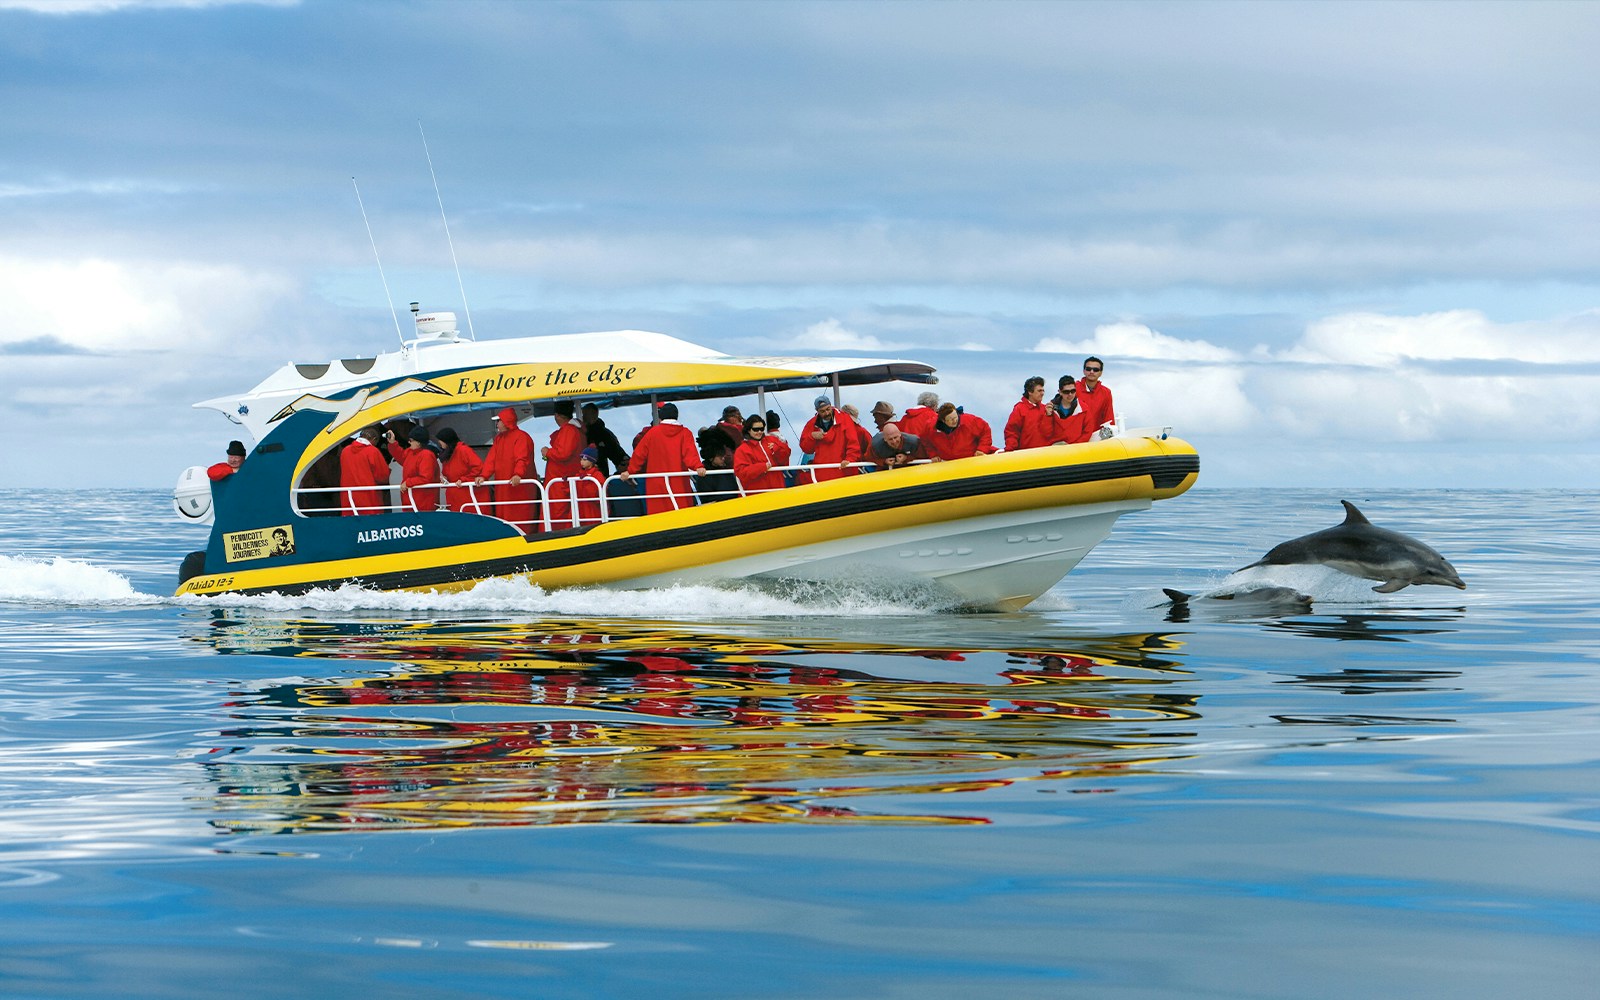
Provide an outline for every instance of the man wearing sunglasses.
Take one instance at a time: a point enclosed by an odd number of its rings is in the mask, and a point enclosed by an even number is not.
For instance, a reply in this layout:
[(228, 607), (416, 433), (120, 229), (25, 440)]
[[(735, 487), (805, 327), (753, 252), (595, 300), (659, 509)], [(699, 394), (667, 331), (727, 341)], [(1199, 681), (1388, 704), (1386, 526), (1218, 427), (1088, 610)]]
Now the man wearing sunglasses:
[[(1083, 362), (1083, 377), (1074, 384), (1064, 375), (1056, 401), (1058, 435), (1055, 440), (1076, 443), (1092, 440), (1103, 424), (1116, 420), (1111, 390), (1101, 382), (1103, 362), (1100, 358), (1091, 356)], [(1070, 403), (1076, 397), (1077, 413), (1071, 412)]]

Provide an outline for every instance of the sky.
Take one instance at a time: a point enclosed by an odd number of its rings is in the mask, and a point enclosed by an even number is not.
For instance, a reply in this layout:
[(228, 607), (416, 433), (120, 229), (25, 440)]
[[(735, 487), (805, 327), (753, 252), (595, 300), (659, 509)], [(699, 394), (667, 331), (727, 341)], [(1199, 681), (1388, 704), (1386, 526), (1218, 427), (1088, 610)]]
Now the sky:
[[(616, 329), (652, 329), (734, 354), (803, 353), (906, 357), (938, 366), (940, 395), (1001, 425), (1027, 376), (1075, 372), (1094, 353), (1129, 423), (1168, 426), (1202, 453), (1202, 487), (1600, 487), (1600, 36), (1600, 3), (545, 3), (401, 0), (0, 0), (0, 412), (14, 457), (0, 468), (0, 487), (170, 487), (185, 466), (217, 462), (236, 428), (192, 402), (251, 387), (280, 365), (392, 351), (409, 301), (470, 316), (479, 339)], [(878, 397), (906, 407), (922, 387), (899, 384), (847, 394), (865, 412)]]

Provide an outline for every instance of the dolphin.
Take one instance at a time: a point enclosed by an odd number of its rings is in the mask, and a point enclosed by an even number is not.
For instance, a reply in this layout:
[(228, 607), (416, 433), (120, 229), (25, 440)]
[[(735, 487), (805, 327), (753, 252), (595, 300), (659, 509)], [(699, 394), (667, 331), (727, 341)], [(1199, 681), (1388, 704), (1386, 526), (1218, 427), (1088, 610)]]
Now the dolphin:
[(1353, 576), (1382, 582), (1372, 590), (1390, 594), (1411, 585), (1446, 585), (1461, 589), (1467, 588), (1452, 565), (1431, 547), (1404, 534), (1376, 527), (1349, 501), (1341, 501), (1346, 510), (1346, 518), (1341, 525), (1289, 540), (1274, 547), (1261, 559), (1241, 569), (1267, 565), (1322, 564)]
[(1263, 585), (1231, 592), (1195, 595), (1168, 588), (1161, 588), (1174, 607), (1185, 606), (1190, 602), (1199, 600), (1232, 601), (1239, 605), (1266, 605), (1310, 608), (1313, 597), (1288, 587)]

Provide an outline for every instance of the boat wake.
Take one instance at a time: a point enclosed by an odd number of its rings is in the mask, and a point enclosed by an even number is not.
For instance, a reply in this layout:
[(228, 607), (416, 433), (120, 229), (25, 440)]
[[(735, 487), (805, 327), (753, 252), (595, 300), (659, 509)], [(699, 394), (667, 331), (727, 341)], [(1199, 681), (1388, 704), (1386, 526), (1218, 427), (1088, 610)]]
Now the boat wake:
[(62, 557), (46, 559), (0, 555), (0, 602), (61, 604), (126, 605), (159, 604), (167, 599), (138, 592), (126, 577), (119, 573), (84, 561)]
[(62, 557), (43, 559), (0, 555), (0, 602), (29, 604), (114, 605), (168, 605), (191, 608), (238, 608), (287, 613), (375, 611), (450, 614), (512, 613), (556, 616), (710, 620), (816, 617), (890, 617), (918, 615), (947, 610), (951, 602), (930, 588), (871, 582), (732, 583), (725, 585), (689, 585), (642, 591), (586, 587), (549, 591), (521, 579), (490, 579), (462, 592), (410, 592), (380, 591), (349, 585), (297, 595), (263, 594), (170, 597), (139, 592), (123, 574), (84, 561)]

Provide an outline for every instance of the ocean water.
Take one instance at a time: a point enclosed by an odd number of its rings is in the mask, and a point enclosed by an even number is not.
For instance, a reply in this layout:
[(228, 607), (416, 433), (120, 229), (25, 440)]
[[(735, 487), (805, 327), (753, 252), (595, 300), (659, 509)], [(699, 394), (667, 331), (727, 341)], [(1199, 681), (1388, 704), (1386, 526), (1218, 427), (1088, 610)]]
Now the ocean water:
[[(338, 592), (291, 599), (173, 600), (176, 563), (202, 540), (158, 492), (0, 493), (0, 998), (964, 997), (1595, 997), (1600, 950), (1600, 492), (1200, 490), (1130, 517), (1060, 587), (1018, 615), (952, 614), (903, 595), (853, 589), (545, 593), (517, 582), (446, 597)], [(1444, 552), (1470, 589), (1414, 588), (1387, 595), (1319, 566), (1228, 574), (1284, 539), (1340, 522), (1340, 499)], [(1197, 599), (1186, 613), (1165, 605), (1161, 588), (1224, 594), (1262, 581), (1294, 586), (1315, 598), (1310, 609)]]

